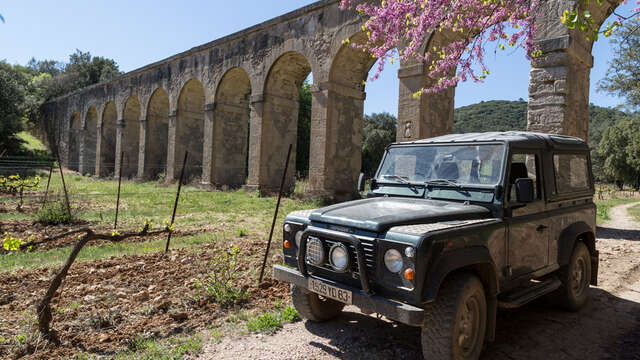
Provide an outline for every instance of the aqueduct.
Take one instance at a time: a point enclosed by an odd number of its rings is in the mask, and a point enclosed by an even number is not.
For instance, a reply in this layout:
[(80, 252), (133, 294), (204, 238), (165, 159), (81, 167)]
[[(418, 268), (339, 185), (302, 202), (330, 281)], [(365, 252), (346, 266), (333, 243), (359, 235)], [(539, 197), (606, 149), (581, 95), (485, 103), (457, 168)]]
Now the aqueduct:
[[(361, 161), (362, 121), (365, 96), (364, 81), (376, 60), (342, 41), (346, 39), (356, 41), (363, 36), (361, 28), (365, 20), (354, 11), (339, 10), (339, 0), (322, 0), (279, 17), (125, 74), (111, 81), (86, 88), (48, 102), (43, 107), (43, 126), (50, 144), (57, 144), (62, 161), (71, 169), (100, 176), (117, 176), (121, 159), (115, 155), (124, 152), (122, 176), (150, 179), (164, 173), (167, 180), (176, 180), (186, 149), (190, 154), (186, 175), (207, 185), (237, 187), (242, 185), (265, 192), (277, 190), (289, 143), (296, 144), (300, 86), (309, 74), (313, 73), (311, 122), (310, 191), (339, 198), (350, 197), (354, 192)], [(543, 55), (532, 62), (529, 91), (528, 126), (529, 130), (587, 137), (590, 69), (593, 63), (591, 44), (579, 30), (570, 30), (559, 20), (564, 9), (588, 7), (596, 23), (600, 25), (620, 2), (616, 0), (599, 5), (595, 1), (547, 0), (538, 23), (538, 39)], [(398, 73), (400, 80), (397, 141), (407, 141), (452, 132), (455, 89), (414, 99), (412, 94), (431, 81), (422, 63), (403, 63)], [(432, 33), (424, 49), (450, 41), (452, 37), (444, 32)], [(290, 170), (287, 182), (292, 187), (294, 172)], [(289, 164), (295, 167), (295, 153)]]

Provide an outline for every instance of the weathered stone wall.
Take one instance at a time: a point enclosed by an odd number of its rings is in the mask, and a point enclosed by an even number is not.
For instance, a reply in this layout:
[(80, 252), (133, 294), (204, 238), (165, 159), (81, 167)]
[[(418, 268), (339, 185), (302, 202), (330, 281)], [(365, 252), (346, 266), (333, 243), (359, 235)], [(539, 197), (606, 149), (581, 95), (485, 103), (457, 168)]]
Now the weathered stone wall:
[[(188, 178), (211, 187), (235, 187), (243, 185), (265, 192), (277, 191), (289, 144), (296, 144), (300, 84), (313, 72), (310, 159), (310, 192), (346, 199), (353, 195), (361, 163), (362, 121), (367, 74), (375, 61), (370, 56), (342, 42), (346, 39), (356, 42), (363, 40), (362, 26), (365, 20), (354, 12), (339, 10), (339, 0), (323, 0), (290, 13), (131, 72), (109, 82), (88, 87), (44, 105), (43, 126), (50, 142), (68, 167), (100, 176), (117, 176), (120, 166), (120, 153), (124, 152), (122, 176), (153, 180), (164, 175), (169, 182), (178, 178), (185, 151), (190, 153), (186, 172)], [(532, 63), (528, 128), (532, 130), (587, 136), (589, 70), (592, 64), (590, 45), (559, 22), (561, 11), (578, 3), (570, 0), (553, 0), (545, 3), (548, 8), (540, 22), (539, 40), (545, 55)], [(432, 81), (422, 63), (402, 63), (400, 71), (398, 141), (409, 141), (452, 132), (455, 89), (417, 98), (412, 95)], [(424, 51), (454, 40), (460, 35), (435, 32), (424, 46)], [(286, 181), (288, 191), (294, 187), (295, 152)], [(616, 2), (592, 11), (600, 20)]]

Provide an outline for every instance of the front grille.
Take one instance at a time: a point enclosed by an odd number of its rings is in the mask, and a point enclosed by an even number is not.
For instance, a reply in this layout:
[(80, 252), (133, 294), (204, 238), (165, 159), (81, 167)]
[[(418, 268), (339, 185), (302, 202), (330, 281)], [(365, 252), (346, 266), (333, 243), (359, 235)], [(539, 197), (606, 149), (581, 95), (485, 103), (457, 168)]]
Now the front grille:
[[(362, 238), (358, 237), (363, 247), (366, 267), (369, 280), (371, 283), (375, 278), (376, 256), (376, 243), (375, 239), (369, 238)], [(355, 246), (348, 243), (324, 238), (320, 238), (326, 246), (327, 252), (335, 243), (341, 243), (345, 245), (349, 251), (350, 263), (350, 271), (355, 278), (359, 279), (359, 275), (360, 271), (358, 265)], [(319, 267), (333, 272), (333, 269), (328, 262)]]

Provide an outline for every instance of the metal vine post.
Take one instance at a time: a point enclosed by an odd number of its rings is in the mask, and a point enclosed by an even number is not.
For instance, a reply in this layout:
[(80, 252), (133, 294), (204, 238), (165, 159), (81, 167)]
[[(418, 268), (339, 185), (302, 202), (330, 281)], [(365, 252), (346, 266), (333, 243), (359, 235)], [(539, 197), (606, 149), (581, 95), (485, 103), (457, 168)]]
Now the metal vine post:
[[(176, 197), (174, 205), (173, 210), (170, 226), (171, 229), (174, 224), (178, 203), (184, 176), (185, 169), (188, 157), (188, 151), (185, 152), (184, 160), (182, 166)], [(169, 231), (165, 249), (165, 253), (168, 253), (171, 238), (173, 230)]]
[(267, 260), (276, 221), (282, 196), (290, 159), (293, 144), (290, 144), (288, 151), (287, 157), (281, 182), (275, 211), (270, 232), (261, 270), (259, 279), (259, 283), (263, 282), (262, 281)]

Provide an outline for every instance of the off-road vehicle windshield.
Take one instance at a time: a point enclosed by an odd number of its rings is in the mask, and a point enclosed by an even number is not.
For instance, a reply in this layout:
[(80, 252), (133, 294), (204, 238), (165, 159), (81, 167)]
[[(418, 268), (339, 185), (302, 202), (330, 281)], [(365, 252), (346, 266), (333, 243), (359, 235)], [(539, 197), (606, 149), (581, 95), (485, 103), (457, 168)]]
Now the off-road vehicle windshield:
[(391, 147), (384, 158), (376, 178), (378, 182), (415, 183), (438, 184), (454, 186), (475, 185), (496, 185), (500, 182), (506, 146), (498, 144), (485, 144), (483, 145), (451, 145), (405, 146)]

